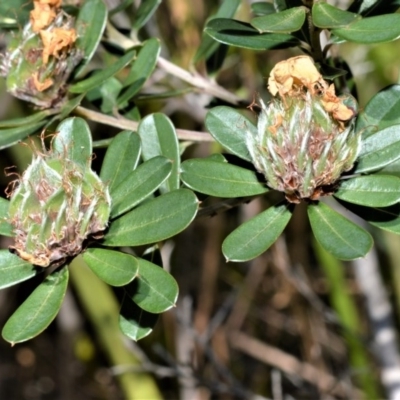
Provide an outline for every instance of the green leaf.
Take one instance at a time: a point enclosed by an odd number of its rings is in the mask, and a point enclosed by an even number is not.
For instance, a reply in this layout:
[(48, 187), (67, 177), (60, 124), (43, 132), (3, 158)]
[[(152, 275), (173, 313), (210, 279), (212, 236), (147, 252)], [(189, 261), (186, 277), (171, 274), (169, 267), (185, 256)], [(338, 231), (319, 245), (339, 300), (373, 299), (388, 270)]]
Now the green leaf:
[(136, 53), (134, 50), (133, 50), (120, 57), (117, 61), (107, 68), (101, 70), (95, 73), (88, 78), (78, 82), (74, 84), (69, 87), (69, 92), (74, 93), (82, 93), (87, 92), (97, 87), (103, 83), (107, 79), (115, 75), (132, 61)]
[(400, 159), (400, 124), (398, 125), (394, 125), (379, 131), (363, 140), (362, 144), (362, 148), (359, 154), (355, 171), (357, 173), (362, 173), (380, 169), (393, 162)]
[(400, 0), (354, 0), (349, 7), (349, 11), (356, 12), (365, 16), (369, 16), (387, 14), (393, 13), (398, 10), (400, 4)]
[(76, 78), (80, 77), (86, 66), (92, 58), (101, 40), (107, 21), (107, 8), (103, 0), (86, 0), (80, 8), (79, 13), (76, 20), (75, 27), (78, 37), (76, 43), (76, 47), (82, 51), (84, 56), (82, 61), (76, 70), (74, 74)]
[(104, 114), (110, 113), (114, 110), (118, 108), (118, 100), (117, 100), (123, 86), (121, 82), (115, 77), (111, 77), (104, 81), (99, 89), (100, 97), (102, 100), (100, 109)]
[(365, 220), (372, 225), (381, 229), (400, 235), (400, 203), (396, 204), (389, 207), (381, 207), (373, 208), (361, 206), (349, 203), (343, 202), (342, 204), (349, 210), (360, 217)]
[(344, 27), (348, 25), (357, 20), (361, 19), (361, 15), (342, 10), (329, 4), (325, 3), (315, 3), (312, 8), (312, 17), (314, 25), (320, 28), (339, 28)]
[(139, 264), (139, 272), (137, 278), (126, 287), (126, 290), (133, 302), (134, 302), (145, 311), (157, 314), (166, 311), (171, 308), (174, 307), (178, 296), (178, 286), (174, 278), (166, 271), (162, 268), (144, 259), (138, 258), (137, 260)]
[[(196, 63), (201, 60), (210, 58), (216, 51), (220, 45), (219, 43), (214, 40), (207, 34), (203, 33), (201, 43), (193, 59), (193, 63)], [(217, 18), (230, 18), (234, 16), (241, 2), (240, 0), (224, 0), (221, 4), (216, 14), (212, 16), (209, 20)]]
[(115, 187), (112, 196), (112, 204), (111, 217), (114, 218), (130, 210), (152, 194), (167, 179), (171, 172), (172, 168), (172, 162), (164, 157), (158, 156), (143, 163), (134, 171), (133, 171), (123, 179), (125, 180)]
[(362, 176), (344, 180), (341, 181), (339, 188), (334, 194), (334, 196), (340, 199), (352, 203), (372, 207), (384, 207), (392, 205), (400, 201), (400, 178), (388, 175), (370, 175), (368, 176)]
[[(9, 201), (5, 199), (0, 197), (0, 235), (11, 237), (15, 236), (14, 235), (13, 230), (13, 226), (10, 224), (9, 219), (9, 215), (8, 211), (10, 202)], [(1, 285), (1, 280), (0, 283)]]
[(124, 90), (118, 98), (117, 101), (119, 107), (136, 95), (153, 72), (159, 56), (161, 47), (158, 38), (151, 38), (144, 43), (132, 65), (131, 69), (127, 77), (123, 82), (124, 87), (129, 86), (126, 90)]
[(139, 265), (136, 258), (128, 254), (122, 253), (122, 252), (96, 248), (89, 248), (83, 254), (83, 259), (90, 268), (98, 277), (111, 286), (123, 286), (131, 282), (137, 275)]
[(119, 325), (122, 332), (132, 340), (137, 341), (147, 336), (152, 332), (153, 328), (156, 323), (158, 319), (158, 314), (153, 314), (143, 310), (134, 303), (129, 297), (125, 296), (122, 305), (119, 321)]
[(324, 249), (339, 259), (344, 260), (350, 260), (363, 257), (367, 254), (373, 245), (373, 241), (371, 235), (365, 230), (349, 220), (323, 203), (319, 202), (320, 203), (308, 205), (308, 214), (312, 230), (316, 239)]
[(262, 2), (256, 2), (251, 4), (251, 9), (253, 14), (258, 15), (266, 15), (275, 13), (276, 11), (273, 4), (272, 3)]
[(305, 7), (295, 7), (287, 10), (259, 17), (253, 18), (250, 22), (252, 26), (262, 33), (265, 32), (288, 33), (300, 30), (303, 25), (305, 21), (306, 14)]
[(281, 11), (295, 7), (301, 6), (304, 2), (303, 0), (273, 0), (273, 4), (275, 8), (277, 11)]
[(18, 118), (8, 120), (0, 121), (0, 128), (10, 128), (24, 126), (28, 126), (34, 123), (39, 122), (46, 118), (48, 116), (52, 114), (54, 112), (51, 110), (44, 110), (35, 113), (29, 116)]
[(40, 122), (29, 124), (31, 126), (21, 126), (5, 129), (0, 129), (0, 150), (4, 149), (11, 146), (15, 144), (19, 141), (34, 133), (38, 130), (45, 125), (46, 121), (40, 121)]
[(6, 288), (29, 279), (37, 274), (38, 271), (36, 269), (32, 264), (25, 261), (18, 256), (12, 253), (8, 250), (0, 250), (0, 289)]
[(219, 42), (234, 46), (257, 50), (277, 49), (297, 46), (300, 42), (293, 36), (286, 34), (279, 34), (269, 33), (261, 34), (248, 23), (226, 18), (217, 18), (209, 21), (205, 29), (206, 33)]
[(195, 195), (190, 190), (184, 189), (179, 189), (160, 196), (147, 202), (112, 222), (103, 244), (107, 246), (136, 246), (146, 244), (155, 243), (175, 235), (183, 230), (188, 226), (195, 216), (198, 208), (198, 201)]
[(366, 137), (377, 131), (381, 130), (393, 125), (400, 124), (400, 85), (396, 84), (397, 85), (392, 85), (385, 88), (376, 94), (368, 103), (357, 119), (356, 130), (358, 131), (363, 130), (363, 136)]
[(181, 179), (191, 189), (211, 196), (231, 198), (240, 197), (252, 196), (264, 193), (268, 191), (265, 183), (259, 181), (255, 172), (233, 165), (223, 162), (206, 159), (191, 159), (184, 162), (181, 167)]
[(117, 6), (113, 8), (109, 11), (109, 15), (112, 16), (124, 10), (128, 7), (133, 3), (133, 0), (122, 0)]
[(138, 129), (138, 133), (141, 139), (142, 149), (142, 156), (145, 161), (160, 155), (165, 157), (173, 162), (172, 171), (170, 176), (166, 182), (160, 187), (160, 191), (163, 193), (174, 190), (179, 188), (179, 178), (180, 158), (179, 145), (175, 129), (170, 119), (163, 114), (159, 113), (155, 113), (144, 118), (140, 123)]
[(101, 168), (100, 177), (103, 182), (107, 183), (112, 196), (114, 190), (136, 167), (139, 161), (141, 150), (140, 143), (140, 139), (136, 132), (128, 131), (122, 131), (116, 136), (114, 138), (108, 148)]
[(13, 314), (8, 320), (3, 328), (2, 335), (4, 339), (12, 344), (23, 342), (35, 337), (48, 327), (56, 316), (60, 308), (67, 288), (68, 280), (68, 269), (65, 267), (52, 273), (37, 287), (17, 310)]
[(400, 35), (400, 14), (387, 14), (389, 15), (384, 15), (367, 18), (354, 22), (343, 28), (333, 29), (332, 33), (342, 39), (352, 42), (368, 44), (387, 42), (397, 39)]
[(257, 132), (257, 128), (244, 116), (234, 109), (226, 106), (219, 106), (210, 110), (206, 115), (205, 124), (210, 133), (221, 145), (232, 153), (247, 161), (252, 161), (246, 145), (246, 131), (249, 131), (256, 136)]
[(228, 261), (242, 262), (250, 260), (258, 256), (267, 250), (277, 239), (283, 231), (290, 219), (292, 214), (291, 207), (284, 203), (269, 208), (263, 212), (242, 224), (231, 233), (227, 237), (223, 242), (222, 249), (224, 255)]
[(52, 143), (52, 147), (54, 154), (58, 153), (60, 157), (64, 158), (84, 166), (88, 166), (91, 164), (92, 150), (92, 139), (90, 130), (88, 125), (84, 119), (77, 117), (73, 117), (63, 120), (57, 127), (57, 134)]
[(160, 4), (161, 4), (161, 0), (142, 0), (133, 19), (134, 23), (133, 21), (132, 27), (134, 30), (138, 30), (146, 24), (146, 23), (151, 17), (155, 12)]

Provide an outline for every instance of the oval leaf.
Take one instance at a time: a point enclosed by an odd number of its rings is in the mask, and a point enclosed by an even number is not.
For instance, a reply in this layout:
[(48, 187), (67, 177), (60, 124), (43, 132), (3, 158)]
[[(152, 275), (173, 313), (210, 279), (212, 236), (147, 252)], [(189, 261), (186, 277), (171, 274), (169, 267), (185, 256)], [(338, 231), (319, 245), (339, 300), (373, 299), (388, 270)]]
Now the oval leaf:
[[(199, 61), (203, 59), (209, 59), (217, 50), (220, 44), (214, 40), (207, 34), (203, 33), (201, 43), (197, 50), (195, 55), (193, 59), (193, 63), (197, 63)], [(229, 18), (233, 17), (237, 10), (242, 0), (223, 0), (215, 15), (211, 16), (210, 19), (217, 18)]]
[(337, 212), (332, 209), (324, 203), (320, 203), (308, 205), (308, 214), (312, 230), (316, 239), (324, 249), (339, 259), (344, 260), (351, 260), (363, 257), (367, 254), (373, 245), (373, 241), (371, 235), (366, 231)]
[(142, 0), (133, 19), (132, 29), (138, 30), (143, 26), (146, 24), (146, 23), (151, 17), (157, 9), (160, 4), (161, 4), (161, 0)]
[(91, 164), (92, 150), (92, 139), (90, 130), (88, 125), (84, 119), (76, 117), (66, 119), (59, 124), (57, 128), (57, 134), (52, 143), (52, 148), (55, 154), (58, 153), (60, 157), (68, 159), (82, 166), (88, 166)]
[(315, 3), (312, 8), (312, 18), (314, 25), (320, 28), (337, 28), (344, 27), (360, 19), (361, 19), (361, 15), (342, 10), (329, 4), (325, 3)]
[(126, 290), (132, 301), (145, 311), (157, 314), (165, 311), (175, 306), (178, 295), (178, 286), (174, 278), (166, 271), (162, 268), (144, 259), (138, 258), (137, 260), (139, 264), (139, 272), (135, 281), (126, 286)]
[(107, 246), (135, 246), (153, 243), (163, 240), (175, 235), (180, 232), (188, 226), (195, 216), (198, 208), (198, 201), (195, 195), (190, 190), (184, 189), (180, 189), (160, 196), (149, 201), (112, 222), (103, 244)]
[(160, 51), (161, 48), (159, 40), (155, 38), (151, 38), (144, 43), (137, 56), (126, 79), (123, 82), (124, 87), (130, 86), (117, 98), (117, 103), (119, 106), (130, 100), (133, 96), (137, 94), (146, 81), (150, 76), (155, 68)]
[(55, 112), (52, 110), (42, 110), (44, 111), (37, 112), (29, 116), (18, 118), (8, 120), (0, 121), (0, 127), (1, 129), (5, 128), (9, 128), (23, 126), (28, 126), (34, 123), (42, 121), (42, 120), (48, 116), (52, 115)]
[(123, 286), (131, 282), (136, 277), (138, 270), (138, 263), (135, 257), (121, 252), (104, 249), (92, 248), (86, 251), (83, 255), (83, 258), (86, 263), (98, 277), (111, 286)]
[(120, 57), (117, 61), (107, 68), (101, 70), (95, 73), (88, 78), (72, 85), (69, 88), (69, 92), (74, 93), (82, 93), (87, 92), (101, 85), (104, 81), (118, 73), (121, 70), (132, 61), (136, 53), (134, 50), (133, 50)]
[(352, 203), (372, 207), (384, 207), (392, 205), (400, 201), (400, 178), (388, 175), (373, 175), (369, 176), (363, 176), (341, 181), (339, 189), (335, 192), (334, 196), (342, 200)]
[(112, 204), (111, 217), (114, 218), (128, 211), (148, 197), (167, 179), (171, 172), (172, 168), (172, 162), (164, 157), (158, 156), (142, 164), (134, 171), (129, 174), (114, 190), (112, 197)]
[(275, 4), (264, 2), (265, 1), (261, 2), (256, 2), (251, 4), (251, 10), (253, 14), (261, 16), (262, 15), (266, 15), (271, 14), (276, 12), (274, 5)]
[(223, 162), (206, 159), (191, 159), (183, 163), (181, 167), (181, 180), (190, 188), (201, 193), (217, 197), (223, 197), (230, 198), (252, 196), (264, 193), (268, 191), (265, 183), (259, 182), (258, 178), (255, 172), (233, 165)]
[(253, 18), (251, 21), (251, 25), (255, 28), (261, 33), (266, 32), (284, 33), (288, 33), (300, 30), (303, 25), (305, 21), (306, 14), (305, 7), (295, 7), (284, 11), (266, 15), (264, 16)]
[(257, 136), (257, 128), (244, 116), (234, 109), (226, 106), (218, 106), (209, 111), (206, 116), (205, 125), (210, 133), (221, 145), (232, 153), (245, 160), (251, 162), (252, 160), (246, 146), (246, 131), (252, 132), (252, 135)]
[(379, 131), (367, 137), (362, 143), (362, 147), (357, 160), (357, 164), (355, 170), (356, 173), (362, 173), (379, 169), (384, 167), (399, 159), (400, 159), (400, 125), (395, 125)]
[(361, 206), (344, 202), (340, 202), (353, 213), (357, 215), (372, 225), (384, 230), (400, 235), (400, 203), (396, 204), (389, 207), (381, 207), (373, 208)]
[(14, 285), (21, 282), (29, 279), (37, 274), (37, 269), (31, 264), (23, 260), (16, 255), (11, 253), (7, 250), (0, 250), (0, 290)]
[(46, 329), (56, 316), (60, 308), (67, 288), (68, 280), (68, 269), (65, 267), (60, 270), (56, 271), (51, 274), (40, 284), (14, 313), (8, 320), (3, 329), (2, 334), (3, 338), (12, 344), (26, 341), (36, 336)]
[(173, 163), (171, 174), (167, 181), (161, 186), (160, 191), (163, 193), (174, 190), (179, 188), (179, 176), (180, 158), (179, 145), (175, 129), (170, 119), (163, 114), (157, 113), (148, 116), (141, 121), (138, 128), (138, 133), (141, 139), (142, 147), (142, 156), (145, 161), (157, 156), (163, 156), (171, 160)]
[(100, 177), (102, 181), (108, 184), (111, 196), (112, 196), (114, 188), (124, 181), (125, 177), (129, 175), (131, 171), (135, 169), (139, 161), (140, 153), (141, 153), (140, 140), (139, 136), (135, 133), (131, 131), (122, 131), (112, 141), (106, 152), (103, 163), (101, 168)]
[(249, 24), (236, 20), (224, 18), (216, 18), (209, 21), (205, 29), (206, 33), (219, 42), (239, 47), (247, 48), (255, 50), (261, 50), (285, 48), (296, 46), (300, 43), (299, 40), (292, 36), (287, 34), (281, 34), (269, 33), (261, 34)]
[(136, 305), (132, 300), (125, 296), (122, 305), (120, 313), (119, 321), (119, 325), (121, 330), (126, 336), (135, 341), (137, 341), (147, 336), (152, 332), (153, 328), (156, 323), (158, 319), (158, 315), (145, 311)]
[(387, 42), (397, 39), (400, 35), (400, 14), (390, 14), (386, 15), (383, 15), (362, 19), (351, 24), (346, 27), (332, 30), (333, 33), (340, 38), (352, 42), (369, 44)]
[(86, 0), (80, 8), (79, 13), (76, 20), (75, 27), (78, 37), (76, 43), (76, 47), (82, 51), (83, 55), (83, 59), (75, 72), (75, 77), (80, 77), (84, 69), (92, 58), (102, 37), (107, 21), (107, 8), (103, 0)]
[(363, 136), (366, 137), (378, 131), (393, 125), (400, 124), (400, 85), (391, 85), (376, 94), (368, 103), (357, 119), (356, 128), (357, 131), (363, 130)]
[(290, 219), (292, 214), (290, 207), (286, 203), (271, 207), (238, 227), (230, 234), (226, 238), (223, 243), (222, 248), (223, 253), (227, 261), (234, 261), (241, 262), (250, 260), (258, 256), (268, 249), (277, 239), (283, 231)]

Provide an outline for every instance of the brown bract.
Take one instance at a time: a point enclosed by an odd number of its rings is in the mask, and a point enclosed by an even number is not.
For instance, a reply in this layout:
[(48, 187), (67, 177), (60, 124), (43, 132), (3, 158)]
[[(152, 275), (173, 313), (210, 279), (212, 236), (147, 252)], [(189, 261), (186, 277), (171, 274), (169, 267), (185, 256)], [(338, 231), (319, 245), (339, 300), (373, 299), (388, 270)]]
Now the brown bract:
[(66, 50), (76, 41), (77, 37), (75, 29), (55, 28), (49, 31), (40, 30), (40, 34), (44, 47), (42, 56), (43, 60), (43, 64), (47, 64), (50, 56), (55, 56), (53, 57), (59, 58), (62, 52)]

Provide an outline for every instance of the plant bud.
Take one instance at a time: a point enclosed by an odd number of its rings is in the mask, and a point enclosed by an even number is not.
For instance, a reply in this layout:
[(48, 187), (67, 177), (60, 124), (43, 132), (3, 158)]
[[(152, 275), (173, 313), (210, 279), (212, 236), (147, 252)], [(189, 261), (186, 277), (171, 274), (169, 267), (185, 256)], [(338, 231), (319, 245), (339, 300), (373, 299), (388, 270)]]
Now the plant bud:
[(247, 131), (247, 146), (256, 169), (265, 176), (268, 186), (284, 193), (290, 202), (298, 203), (302, 199), (315, 200), (324, 195), (331, 194), (342, 173), (351, 169), (360, 150), (361, 136), (354, 129), (354, 118), (356, 114), (357, 104), (352, 96), (336, 97), (333, 85), (329, 86), (316, 69), (311, 58), (304, 56), (300, 56), (278, 63), (272, 71), (269, 80), (269, 88), (272, 94), (277, 96), (267, 105), (260, 99), (261, 110), (258, 121), (257, 136)]
[(12, 192), (9, 209), (10, 221), (14, 228), (15, 238), (15, 244), (9, 248), (23, 259), (37, 266), (46, 267), (52, 265), (61, 265), (69, 258), (83, 252), (84, 241), (89, 238), (100, 238), (107, 225), (110, 213), (111, 200), (107, 187), (91, 169), (75, 163), (58, 154), (54, 155), (50, 151), (43, 154), (36, 154), (33, 161), (19, 180), (17, 188)]

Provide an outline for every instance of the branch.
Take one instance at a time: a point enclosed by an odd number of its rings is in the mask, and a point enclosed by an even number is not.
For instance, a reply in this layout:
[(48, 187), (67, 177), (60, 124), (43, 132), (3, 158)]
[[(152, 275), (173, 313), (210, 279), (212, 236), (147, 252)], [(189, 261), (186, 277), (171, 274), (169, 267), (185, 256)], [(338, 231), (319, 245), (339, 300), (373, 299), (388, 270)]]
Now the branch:
[[(85, 118), (92, 121), (117, 128), (135, 131), (137, 130), (139, 123), (122, 117), (121, 118), (117, 118), (110, 116), (79, 106), (72, 112), (77, 115)], [(179, 129), (176, 129), (178, 139), (183, 141), (204, 142), (213, 142), (214, 140), (210, 134), (206, 132), (195, 131)]]
[(245, 101), (234, 94), (228, 91), (214, 82), (196, 73), (196, 74), (190, 72), (180, 67), (161, 57), (159, 57), (157, 63), (158, 67), (162, 69), (168, 73), (177, 77), (202, 91), (207, 93), (217, 98), (219, 98), (229, 103), (236, 105)]
[[(157, 62), (158, 67), (171, 75), (173, 75), (195, 87), (201, 91), (223, 100), (236, 106), (244, 100), (220, 86), (215, 82), (208, 78), (204, 77), (197, 73), (192, 73), (159, 56)], [(107, 23), (107, 33), (109, 42), (113, 42), (126, 50), (141, 45), (141, 43), (133, 40), (122, 34), (110, 23)]]

